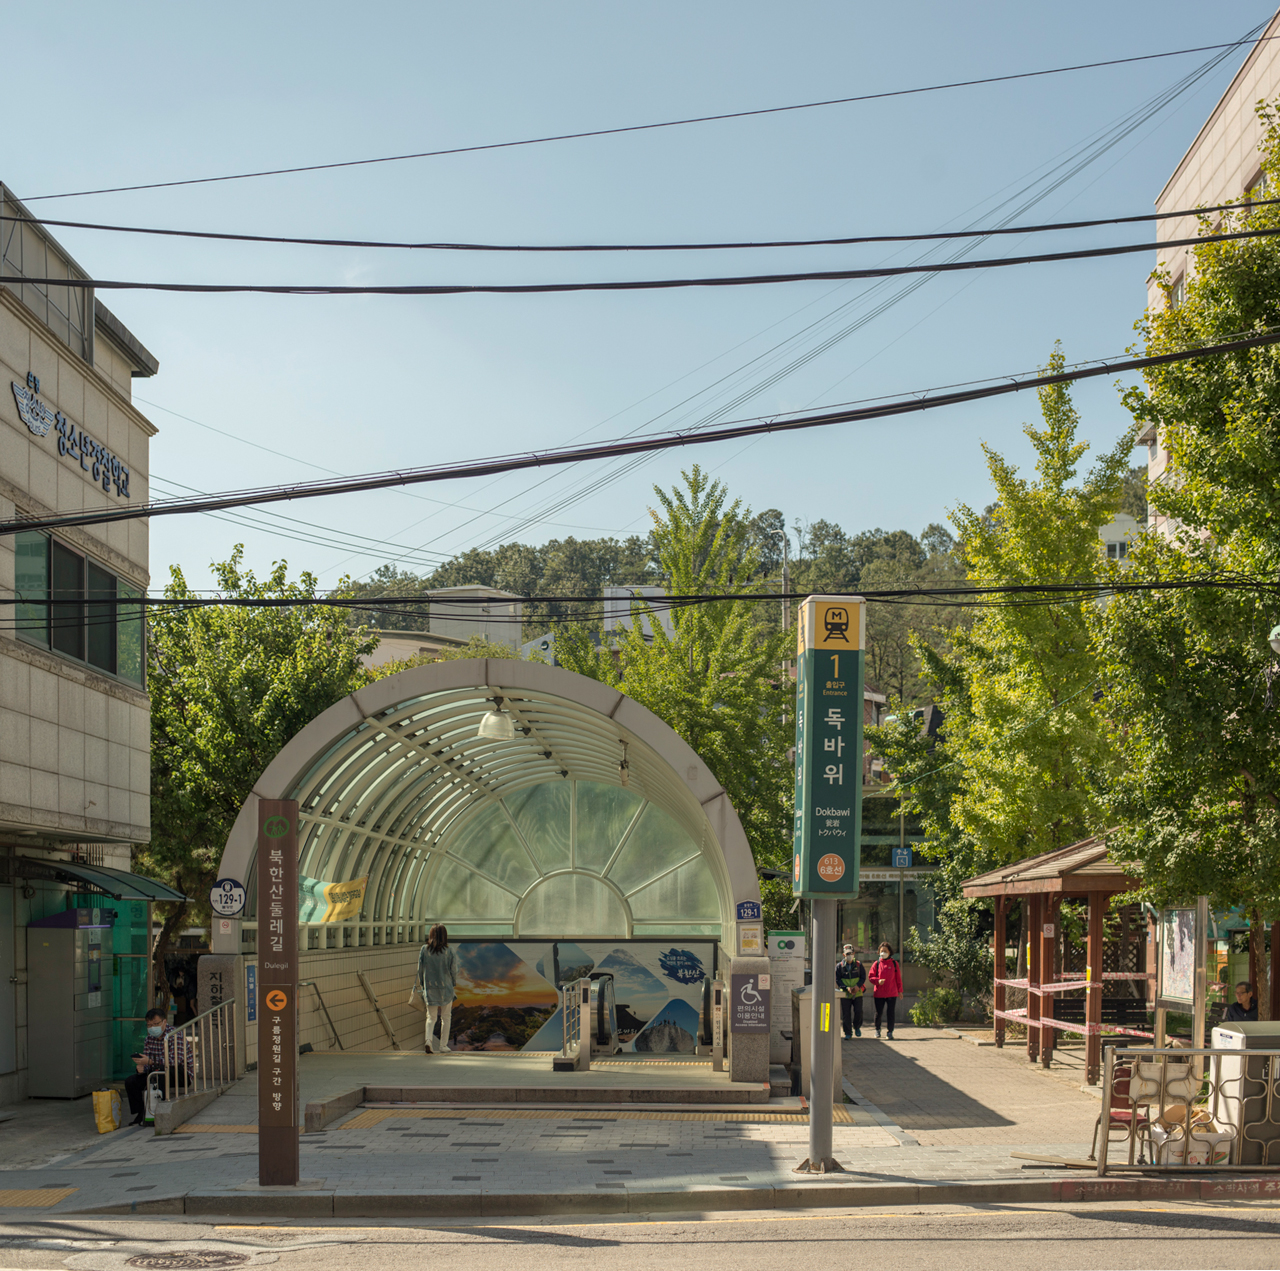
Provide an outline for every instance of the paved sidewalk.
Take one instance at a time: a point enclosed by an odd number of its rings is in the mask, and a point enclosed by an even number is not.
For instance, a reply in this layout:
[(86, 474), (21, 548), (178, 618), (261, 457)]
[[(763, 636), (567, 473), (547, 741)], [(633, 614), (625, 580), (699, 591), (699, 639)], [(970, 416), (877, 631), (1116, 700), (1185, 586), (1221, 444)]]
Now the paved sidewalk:
[(1098, 1098), (1085, 1094), (1011, 1054), (976, 1045), (938, 1030), (899, 1026), (893, 1042), (878, 1040), (865, 1028), (863, 1037), (842, 1042), (843, 1075), (859, 1092), (924, 1146), (957, 1147), (1000, 1144), (1022, 1147), (1036, 1143), (1083, 1143), (1086, 1155), (1100, 1108)]
[[(808, 1154), (808, 1127), (796, 1100), (772, 1100), (766, 1105), (484, 1105), (484, 1087), (477, 1087), (475, 1104), (404, 1105), (386, 1101), (356, 1109), (300, 1142), (302, 1185), (294, 1190), (258, 1187), (253, 1078), (193, 1118), (187, 1132), (166, 1136), (124, 1129), (39, 1168), (9, 1169), (0, 1175), (0, 1210), (7, 1218), (91, 1212), (295, 1216), (444, 1216), (595, 1212), (644, 1213), (916, 1203), (1049, 1201), (1151, 1196), (1246, 1195), (1280, 1189), (1280, 1180), (1105, 1179), (1013, 1159), (1012, 1150), (1079, 1159), (1088, 1152), (1098, 1101), (1007, 1056), (937, 1031), (903, 1027), (892, 1044), (866, 1037), (842, 1044), (845, 1077), (858, 1102), (844, 1105), (833, 1133), (835, 1155), (848, 1173), (815, 1177), (796, 1175), (793, 1167)], [(317, 1062), (307, 1055), (301, 1067), (308, 1099), (349, 1088), (358, 1071), (344, 1060)], [(426, 1066), (420, 1057), (385, 1056), (378, 1065), (408, 1074)]]

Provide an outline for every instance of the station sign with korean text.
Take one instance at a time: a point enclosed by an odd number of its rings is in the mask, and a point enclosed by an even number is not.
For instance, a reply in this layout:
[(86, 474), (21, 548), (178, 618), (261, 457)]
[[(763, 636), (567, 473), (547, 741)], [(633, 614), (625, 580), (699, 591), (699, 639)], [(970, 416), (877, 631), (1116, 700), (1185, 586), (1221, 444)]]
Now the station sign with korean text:
[(77, 464), (93, 484), (100, 484), (104, 492), (114, 491), (117, 497), (130, 498), (130, 472), (127, 465), (103, 445), (81, 430), (62, 412), (54, 410), (40, 398), (40, 379), (32, 372), (28, 372), (26, 385), (12, 380), (11, 385), (19, 416), (31, 434), (39, 438), (46, 438), (51, 430), (57, 434), (57, 448), (60, 456)]
[(297, 1058), (298, 937), (298, 806), (296, 800), (259, 800), (259, 825), (257, 858), (258, 1052), (259, 1184), (264, 1185), (296, 1185), (299, 1172)]
[(859, 883), (862, 779), (865, 604), (859, 597), (811, 596), (799, 606), (793, 866), (793, 895), (809, 898), (855, 897)]

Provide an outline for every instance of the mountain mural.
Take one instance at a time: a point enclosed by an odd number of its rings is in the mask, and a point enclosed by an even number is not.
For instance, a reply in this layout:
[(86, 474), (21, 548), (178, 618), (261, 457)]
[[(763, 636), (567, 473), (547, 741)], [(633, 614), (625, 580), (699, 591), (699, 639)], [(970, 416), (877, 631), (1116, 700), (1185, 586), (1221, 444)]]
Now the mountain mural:
[(671, 997), (670, 985), (666, 984), (627, 949), (614, 947), (594, 968), (598, 971), (613, 973), (615, 985), (615, 1002), (627, 1004), (631, 1012), (643, 1020), (649, 1020)]
[(649, 1022), (633, 1041), (632, 1048), (639, 1053), (692, 1053), (696, 1048), (696, 1038), (700, 1013), (690, 1003), (672, 998)]

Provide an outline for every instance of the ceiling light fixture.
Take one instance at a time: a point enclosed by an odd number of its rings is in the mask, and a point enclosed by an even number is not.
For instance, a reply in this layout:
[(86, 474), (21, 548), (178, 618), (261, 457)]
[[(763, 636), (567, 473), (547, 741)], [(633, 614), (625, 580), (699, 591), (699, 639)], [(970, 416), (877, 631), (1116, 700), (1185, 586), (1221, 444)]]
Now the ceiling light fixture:
[(511, 716), (502, 710), (503, 697), (497, 695), (493, 700), (493, 709), (483, 716), (478, 727), (477, 736), (480, 738), (499, 741), (506, 741), (515, 739), (515, 726)]

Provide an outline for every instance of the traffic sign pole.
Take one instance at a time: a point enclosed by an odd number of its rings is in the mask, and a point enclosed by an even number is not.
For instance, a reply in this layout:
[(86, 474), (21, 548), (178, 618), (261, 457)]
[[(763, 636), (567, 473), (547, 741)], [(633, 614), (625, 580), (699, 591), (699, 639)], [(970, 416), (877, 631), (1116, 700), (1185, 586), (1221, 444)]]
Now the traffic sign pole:
[(863, 748), (864, 602), (860, 597), (811, 596), (801, 603), (799, 616), (796, 736), (796, 787), (792, 894), (810, 900), (813, 921), (809, 1155), (796, 1172), (823, 1173), (842, 1170), (832, 1155), (833, 1089), (837, 1056), (835, 958), (838, 899), (857, 898), (859, 883)]
[(298, 920), (298, 803), (292, 800), (260, 800), (257, 859), (258, 977), (258, 1130), (259, 1184), (265, 1186), (296, 1186), (299, 1181), (299, 1139), (297, 1070)]

